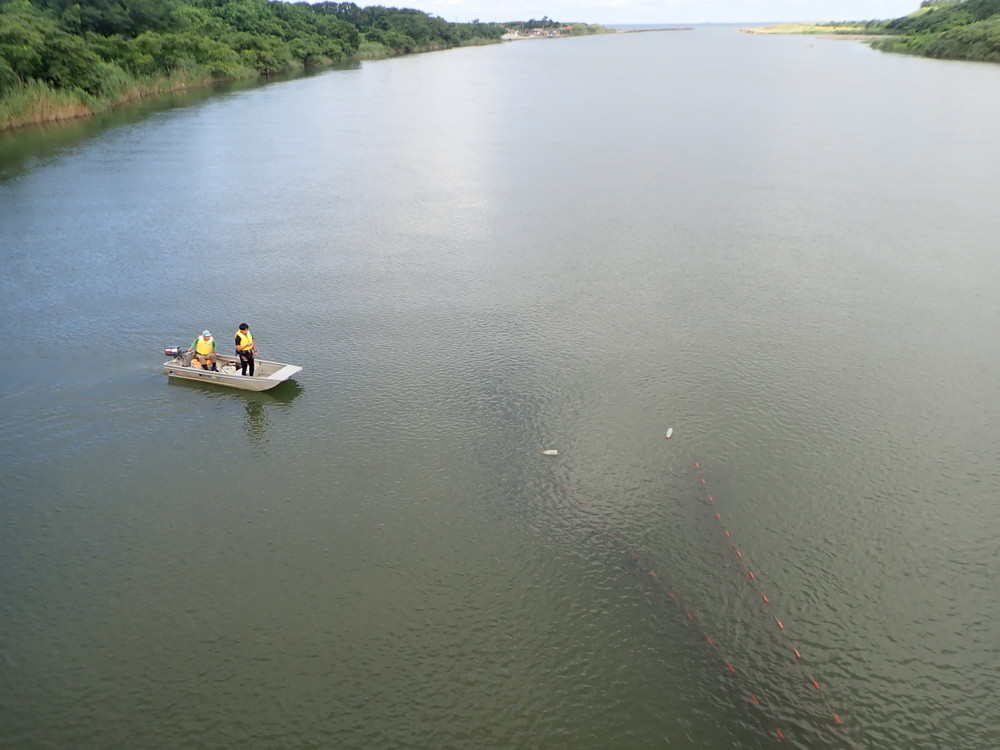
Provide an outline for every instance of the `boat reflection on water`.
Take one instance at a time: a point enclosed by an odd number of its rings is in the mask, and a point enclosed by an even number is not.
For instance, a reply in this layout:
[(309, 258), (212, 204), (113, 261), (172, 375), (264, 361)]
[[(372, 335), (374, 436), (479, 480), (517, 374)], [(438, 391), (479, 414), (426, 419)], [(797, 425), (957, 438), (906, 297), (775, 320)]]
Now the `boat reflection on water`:
[(250, 442), (258, 447), (266, 444), (268, 431), (271, 427), (268, 417), (269, 412), (286, 409), (305, 390), (299, 381), (289, 380), (267, 391), (252, 391), (238, 390), (199, 382), (179, 380), (171, 378), (167, 381), (170, 387), (185, 389), (191, 392), (193, 398), (198, 394), (209, 397), (216, 402), (242, 402), (244, 411), (242, 426)]
[(245, 416), (243, 422), (244, 428), (251, 443), (258, 445), (263, 445), (266, 441), (267, 430), (268, 424), (267, 417), (264, 405), (255, 401), (248, 401), (245, 405)]

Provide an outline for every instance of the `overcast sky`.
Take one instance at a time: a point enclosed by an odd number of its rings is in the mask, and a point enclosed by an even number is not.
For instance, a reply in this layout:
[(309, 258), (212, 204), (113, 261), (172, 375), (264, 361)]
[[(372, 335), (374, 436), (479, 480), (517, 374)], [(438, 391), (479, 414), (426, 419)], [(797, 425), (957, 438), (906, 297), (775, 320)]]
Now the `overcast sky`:
[(407, 0), (379, 1), (368, 0), (356, 3), (362, 6), (379, 4), (389, 7), (411, 7), (453, 22), (526, 20), (546, 16), (560, 22), (572, 21), (605, 24), (684, 24), (697, 23), (861, 20), (894, 18), (909, 14), (919, 7), (921, 0)]

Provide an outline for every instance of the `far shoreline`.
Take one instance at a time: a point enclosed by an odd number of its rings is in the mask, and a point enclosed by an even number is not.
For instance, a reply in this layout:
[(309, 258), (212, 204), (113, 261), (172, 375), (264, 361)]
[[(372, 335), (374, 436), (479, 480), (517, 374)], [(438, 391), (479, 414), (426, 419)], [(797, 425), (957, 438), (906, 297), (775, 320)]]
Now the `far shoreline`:
[(640, 33), (653, 32), (676, 31), (690, 31), (694, 30), (694, 27), (673, 27), (651, 28), (630, 28), (608, 27), (615, 29), (616, 33)]
[(815, 23), (782, 23), (740, 28), (740, 33), (768, 35), (810, 35), (833, 39), (852, 40), (867, 40), (882, 36), (876, 34), (864, 33), (862, 26), (855, 24), (842, 24), (817, 22)]

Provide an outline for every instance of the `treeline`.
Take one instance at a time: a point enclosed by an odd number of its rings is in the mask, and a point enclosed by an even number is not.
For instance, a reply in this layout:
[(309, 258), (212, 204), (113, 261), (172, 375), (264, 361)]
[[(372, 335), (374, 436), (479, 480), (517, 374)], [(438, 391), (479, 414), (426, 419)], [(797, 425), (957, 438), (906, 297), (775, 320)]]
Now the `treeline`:
[(0, 0), (0, 130), (21, 125), (79, 116), (146, 95), (221, 80), (267, 75), (304, 67), (324, 65), (360, 57), (377, 57), (501, 40), (504, 26), (477, 22), (465, 24), (451, 23), (418, 10), (375, 6), (362, 8), (352, 2), (290, 3), (271, 0)]
[(905, 17), (879, 23), (878, 32), (889, 36), (872, 42), (873, 47), (886, 51), (910, 53), (934, 58), (1000, 62), (1000, 0), (928, 0), (914, 13)]
[(571, 23), (558, 22), (543, 16), (542, 20), (530, 19), (526, 21), (511, 21), (504, 24), (505, 28), (510, 31), (529, 32), (536, 29), (543, 30), (557, 30), (564, 34), (572, 36), (578, 36), (611, 33), (611, 29), (601, 25), (575, 22)]

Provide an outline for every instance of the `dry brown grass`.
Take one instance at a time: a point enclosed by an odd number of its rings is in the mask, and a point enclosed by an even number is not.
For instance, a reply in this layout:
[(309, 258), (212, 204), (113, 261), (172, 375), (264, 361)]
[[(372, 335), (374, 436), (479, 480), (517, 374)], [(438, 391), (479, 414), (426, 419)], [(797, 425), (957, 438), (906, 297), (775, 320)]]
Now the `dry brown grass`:
[(864, 34), (863, 27), (856, 25), (811, 24), (797, 23), (784, 23), (763, 27), (751, 27), (740, 30), (745, 33), (762, 34), (796, 34), (813, 35), (820, 34), (829, 35), (852, 34)]

